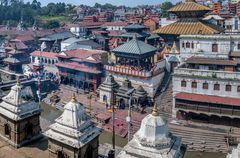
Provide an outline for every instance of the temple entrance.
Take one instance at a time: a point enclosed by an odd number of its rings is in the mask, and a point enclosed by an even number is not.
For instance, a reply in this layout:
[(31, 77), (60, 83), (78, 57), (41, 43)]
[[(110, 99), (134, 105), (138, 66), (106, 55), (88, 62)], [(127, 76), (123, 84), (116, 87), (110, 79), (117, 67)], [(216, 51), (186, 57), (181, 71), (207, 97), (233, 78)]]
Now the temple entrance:
[(84, 156), (86, 158), (93, 158), (93, 149), (91, 145), (90, 144), (87, 148), (86, 152)]
[(57, 151), (57, 158), (69, 158), (69, 156), (65, 153), (62, 151)]
[(10, 137), (11, 130), (9, 125), (7, 124), (5, 124), (4, 127), (4, 132), (5, 136)]
[(90, 91), (94, 91), (94, 85), (90, 83), (89, 85), (89, 89)]
[(174, 72), (174, 68), (177, 67), (178, 63), (176, 62), (171, 62), (170, 65), (170, 72)]
[(26, 137), (27, 139), (31, 139), (33, 135), (33, 125), (31, 123), (27, 123), (25, 127)]
[(125, 100), (121, 98), (119, 104), (120, 102), (119, 109), (125, 109), (126, 104), (125, 106)]
[(107, 96), (105, 94), (103, 97), (103, 102), (107, 102)]

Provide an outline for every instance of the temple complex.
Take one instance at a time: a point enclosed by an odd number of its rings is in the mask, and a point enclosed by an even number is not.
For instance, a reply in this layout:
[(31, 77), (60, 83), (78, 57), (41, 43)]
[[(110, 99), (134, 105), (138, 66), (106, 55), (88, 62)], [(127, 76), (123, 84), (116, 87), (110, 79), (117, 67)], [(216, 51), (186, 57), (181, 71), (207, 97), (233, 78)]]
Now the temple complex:
[(77, 89), (95, 92), (98, 87), (101, 83), (101, 80), (103, 68), (102, 57), (105, 52), (104, 51), (96, 50), (81, 49), (78, 49), (74, 50), (63, 52), (57, 55), (58, 59), (58, 63), (54, 64), (57, 66), (62, 84), (69, 85)]
[(113, 76), (110, 73), (106, 78), (106, 79), (100, 86), (98, 90), (99, 90), (100, 102), (107, 103), (108, 105), (112, 105), (110, 104), (115, 103), (119, 109), (124, 109), (127, 107), (128, 107), (130, 96), (131, 94), (131, 101), (133, 107), (137, 108), (145, 107), (149, 104), (150, 100), (147, 93), (143, 88), (144, 87), (140, 86), (137, 88), (135, 89), (132, 85), (130, 80), (126, 79), (122, 82), (122, 85), (120, 85), (115, 81)]
[(3, 100), (0, 104), (0, 137), (2, 138), (10, 144), (17, 148), (29, 142), (37, 139), (41, 137), (40, 118), (41, 109), (40, 108), (38, 104), (33, 101), (27, 96), (26, 95), (23, 99), (23, 94), (22, 87), (19, 81), (18, 81), (16, 85), (12, 87), (10, 93), (1, 99)]
[(83, 158), (98, 158), (98, 149), (99, 143), (98, 138), (101, 133), (101, 130), (95, 126), (91, 119), (85, 112), (84, 106), (77, 102), (74, 94), (72, 100), (64, 106), (64, 112), (60, 117), (56, 119), (54, 124), (52, 124), (46, 134), (49, 139), (49, 143), (48, 147), (49, 153), (49, 157), (54, 158), (76, 158), (74, 157)]
[(132, 40), (126, 43), (121, 45), (113, 50), (114, 54), (112, 58), (112, 63), (105, 66), (108, 73), (112, 74), (116, 82), (121, 86), (123, 82), (126, 78), (131, 81), (132, 87), (136, 89), (140, 86), (147, 92), (149, 97), (154, 97), (158, 87), (160, 84), (164, 75), (165, 60), (157, 60), (156, 53), (156, 48), (140, 40), (139, 41), (135, 35)]
[(212, 152), (222, 152), (226, 153), (239, 143), (240, 137), (239, 128), (240, 130), (239, 117), (240, 112), (239, 107), (240, 103), (239, 66), (239, 62), (238, 58), (240, 49), (238, 41), (240, 35), (229, 35), (180, 35), (180, 58), (181, 64), (177, 66), (174, 70), (172, 82), (173, 82), (173, 105), (172, 112), (173, 120), (169, 125), (172, 132), (176, 135), (183, 138), (182, 139), (184, 143), (188, 144), (189, 150), (194, 150)]
[(214, 34), (218, 34), (223, 31), (221, 27), (220, 26), (209, 23), (205, 22), (207, 21), (202, 20), (205, 14), (212, 10), (211, 9), (203, 5), (199, 4), (194, 0), (186, 0), (186, 2), (185, 3), (181, 3), (175, 6), (168, 11), (173, 14), (178, 15), (177, 16), (179, 20), (178, 21), (168, 25), (155, 30), (155, 33), (162, 35), (160, 36), (166, 39), (170, 39), (172, 42), (177, 40), (178, 35), (190, 35), (207, 34), (205, 35)]
[(169, 132), (165, 122), (163, 120), (159, 115), (156, 106), (155, 106), (153, 110), (152, 114), (147, 115), (142, 121), (140, 129), (139, 129), (133, 137), (133, 138), (123, 149), (117, 156), (117, 158), (138, 158), (142, 157), (147, 158), (183, 158), (186, 150), (186, 146), (182, 144), (182, 140), (174, 136), (170, 133)]

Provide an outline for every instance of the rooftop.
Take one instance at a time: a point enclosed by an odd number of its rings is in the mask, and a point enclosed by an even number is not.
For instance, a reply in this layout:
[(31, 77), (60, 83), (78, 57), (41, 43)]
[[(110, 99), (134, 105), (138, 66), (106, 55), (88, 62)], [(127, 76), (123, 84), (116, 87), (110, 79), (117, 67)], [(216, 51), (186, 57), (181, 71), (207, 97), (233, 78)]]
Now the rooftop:
[(222, 32), (222, 28), (219, 27), (219, 26), (207, 23), (201, 21), (197, 21), (193, 20), (193, 22), (190, 18), (190, 20), (181, 20), (168, 25), (160, 28), (154, 31), (155, 33), (162, 34), (168, 34), (185, 35), (190, 35), (188, 34), (195, 35), (203, 34), (205, 35), (220, 34), (218, 33)]
[(205, 11), (207, 12), (212, 10), (209, 7), (202, 5), (198, 3), (194, 0), (186, 0), (186, 2), (185, 3), (181, 3), (173, 7), (168, 11), (170, 12), (174, 12), (172, 13), (179, 12), (187, 12), (185, 11), (192, 12), (201, 11)]
[(57, 53), (51, 52), (36, 51), (35, 51), (30, 54), (33, 56), (44, 57), (53, 59), (57, 59)]
[(197, 57), (191, 57), (187, 59), (186, 62), (188, 64), (193, 64), (208, 65), (217, 65), (232, 66), (237, 66), (237, 62), (232, 60), (222, 59), (211, 58)]
[(132, 54), (141, 55), (151, 52), (156, 52), (157, 49), (154, 47), (140, 40), (138, 40), (135, 36), (132, 40), (126, 43), (121, 45), (118, 47), (114, 49), (113, 48), (113, 52), (128, 53)]
[(200, 102), (209, 103), (225, 105), (240, 106), (240, 99), (236, 98), (226, 97), (214, 96), (198, 94), (191, 93), (179, 92), (181, 93), (177, 93), (175, 97), (176, 99), (180, 99), (184, 100)]

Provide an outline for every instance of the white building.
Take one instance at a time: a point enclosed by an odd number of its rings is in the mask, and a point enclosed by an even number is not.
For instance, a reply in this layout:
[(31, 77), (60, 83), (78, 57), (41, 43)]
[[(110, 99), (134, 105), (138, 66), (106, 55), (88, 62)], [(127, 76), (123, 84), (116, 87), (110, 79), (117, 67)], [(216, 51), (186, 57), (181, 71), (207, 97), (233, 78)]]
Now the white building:
[(140, 129), (139, 129), (133, 137), (133, 138), (123, 149), (117, 156), (117, 158), (138, 158), (142, 157), (147, 158), (183, 158), (185, 153), (185, 148), (180, 139), (171, 135), (168, 130), (166, 123), (163, 120), (159, 115), (156, 108), (154, 108), (153, 112), (145, 117), (142, 121)]
[(66, 51), (66, 47), (69, 46), (74, 43), (85, 40), (87, 39), (78, 38), (74, 37), (71, 38), (67, 39), (61, 42), (61, 51)]
[(236, 33), (240, 31), (240, 18), (237, 16), (233, 16), (233, 17), (225, 19), (224, 22), (225, 28), (225, 32), (232, 33)]
[(233, 52), (240, 51), (240, 35), (239, 35), (238, 35), (216, 34), (218, 35), (181, 35), (180, 38), (180, 51), (181, 61), (183, 61), (188, 58), (192, 56), (202, 57), (219, 58), (223, 58), (228, 59), (229, 57), (229, 53)]
[(50, 126), (48, 131), (46, 131), (46, 134), (49, 139), (49, 143), (48, 147), (49, 153), (49, 157), (59, 157), (59, 155), (64, 155), (63, 157), (75, 158), (73, 157), (83, 158), (87, 157), (96, 158), (98, 157), (98, 138), (102, 131), (97, 127), (95, 125), (91, 120), (91, 119), (85, 112), (84, 106), (78, 103), (74, 95), (71, 101), (64, 106), (64, 111), (62, 115), (55, 120), (55, 123)]
[(128, 25), (128, 23), (119, 21), (120, 22), (108, 22), (103, 24), (103, 25), (101, 26), (106, 28), (106, 30), (111, 31), (120, 31), (124, 30), (124, 27)]

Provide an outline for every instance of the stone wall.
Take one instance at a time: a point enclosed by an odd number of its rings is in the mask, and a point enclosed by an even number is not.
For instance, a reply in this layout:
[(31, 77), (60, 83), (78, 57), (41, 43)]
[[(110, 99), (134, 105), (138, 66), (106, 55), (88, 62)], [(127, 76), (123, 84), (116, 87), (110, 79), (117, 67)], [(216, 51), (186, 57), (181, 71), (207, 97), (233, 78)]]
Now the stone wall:
[[(49, 143), (48, 147), (49, 153), (49, 158), (58, 158), (58, 152), (62, 152), (63, 155), (68, 158), (76, 158), (74, 157), (82, 158), (98, 158), (98, 145), (99, 147), (98, 137), (97, 137), (90, 142), (81, 148), (79, 149), (74, 148), (60, 142), (49, 138)], [(90, 152), (92, 154), (91, 157), (89, 157)], [(89, 150), (91, 147), (91, 151)]]
[[(39, 118), (39, 114), (37, 114), (33, 116), (23, 120), (16, 122), (2, 115), (0, 115), (0, 136), (5, 140), (15, 147), (19, 147), (29, 142), (38, 137), (40, 137), (41, 131)], [(5, 129), (8, 125), (10, 134), (8, 135), (5, 134)], [(31, 128), (31, 130), (30, 134), (27, 130), (27, 126), (28, 127), (30, 131)], [(30, 127), (28, 126), (32, 125), (32, 127)]]

